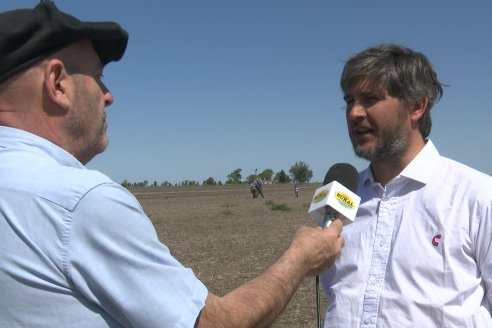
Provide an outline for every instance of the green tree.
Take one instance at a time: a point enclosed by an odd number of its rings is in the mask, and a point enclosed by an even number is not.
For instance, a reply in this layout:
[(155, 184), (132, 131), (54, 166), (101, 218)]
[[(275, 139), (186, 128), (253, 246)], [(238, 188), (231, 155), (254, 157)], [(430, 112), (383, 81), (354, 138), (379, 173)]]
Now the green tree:
[(302, 161), (299, 161), (292, 165), (289, 171), (293, 181), (297, 183), (304, 183), (308, 182), (312, 178), (313, 174), (312, 170), (309, 169), (309, 165)]
[(263, 180), (266, 180), (271, 181), (273, 176), (273, 170), (271, 169), (266, 169), (257, 176)]
[(280, 183), (288, 183), (291, 181), (289, 176), (286, 174), (284, 170), (280, 170), (282, 171), (276, 173), (274, 179), (275, 182)]
[(238, 168), (230, 173), (227, 177), (229, 179), (225, 182), (228, 184), (240, 184), (241, 182), (241, 177), (242, 179), (241, 173), (242, 169), (240, 168)]
[(187, 179), (183, 181), (180, 184), (180, 186), (198, 186), (199, 184), (199, 182), (194, 180), (189, 180)]
[(203, 185), (216, 185), (216, 183), (213, 177), (209, 177), (209, 178), (203, 181)]

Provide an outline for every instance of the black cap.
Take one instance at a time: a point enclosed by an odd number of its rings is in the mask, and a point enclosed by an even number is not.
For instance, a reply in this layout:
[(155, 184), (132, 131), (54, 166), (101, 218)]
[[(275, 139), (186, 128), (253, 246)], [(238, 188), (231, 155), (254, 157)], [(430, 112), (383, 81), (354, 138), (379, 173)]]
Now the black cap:
[(21, 9), (0, 13), (0, 83), (53, 53), (73, 43), (86, 39), (90, 39), (103, 65), (111, 61), (119, 61), (125, 52), (128, 40), (128, 33), (115, 22), (83, 22), (72, 16), (60, 11), (52, 1), (43, 0), (33, 9)]

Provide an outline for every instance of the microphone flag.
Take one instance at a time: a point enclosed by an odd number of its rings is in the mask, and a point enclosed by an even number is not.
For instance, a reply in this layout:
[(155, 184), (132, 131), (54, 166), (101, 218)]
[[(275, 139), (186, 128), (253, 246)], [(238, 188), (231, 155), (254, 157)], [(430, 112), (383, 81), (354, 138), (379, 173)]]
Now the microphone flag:
[(328, 184), (316, 189), (309, 208), (308, 213), (313, 219), (317, 225), (324, 228), (330, 224), (332, 220), (339, 218), (344, 226), (353, 222), (355, 218), (360, 202), (360, 197), (337, 181), (333, 181)]

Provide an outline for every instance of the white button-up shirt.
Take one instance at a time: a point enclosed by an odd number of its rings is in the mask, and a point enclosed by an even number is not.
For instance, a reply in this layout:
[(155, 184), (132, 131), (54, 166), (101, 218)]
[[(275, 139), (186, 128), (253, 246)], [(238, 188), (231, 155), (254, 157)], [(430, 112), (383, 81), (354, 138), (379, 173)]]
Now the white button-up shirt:
[(441, 156), (429, 139), (424, 149), (404, 170), (384, 187), (375, 182), (370, 167), (361, 173), (358, 193), (361, 197), (361, 204), (354, 223), (344, 228), (345, 245), (333, 268), (320, 278), (329, 301), (324, 327), (492, 327), (491, 310), (492, 294), (492, 178), (466, 166)]

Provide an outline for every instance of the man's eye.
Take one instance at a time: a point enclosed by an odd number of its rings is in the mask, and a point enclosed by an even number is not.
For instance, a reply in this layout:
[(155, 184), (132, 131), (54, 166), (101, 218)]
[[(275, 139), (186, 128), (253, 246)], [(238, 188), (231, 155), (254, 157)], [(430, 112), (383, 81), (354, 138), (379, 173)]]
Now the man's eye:
[(374, 104), (380, 100), (380, 98), (376, 96), (369, 96), (365, 97), (360, 101), (363, 106), (369, 106), (373, 104)]

